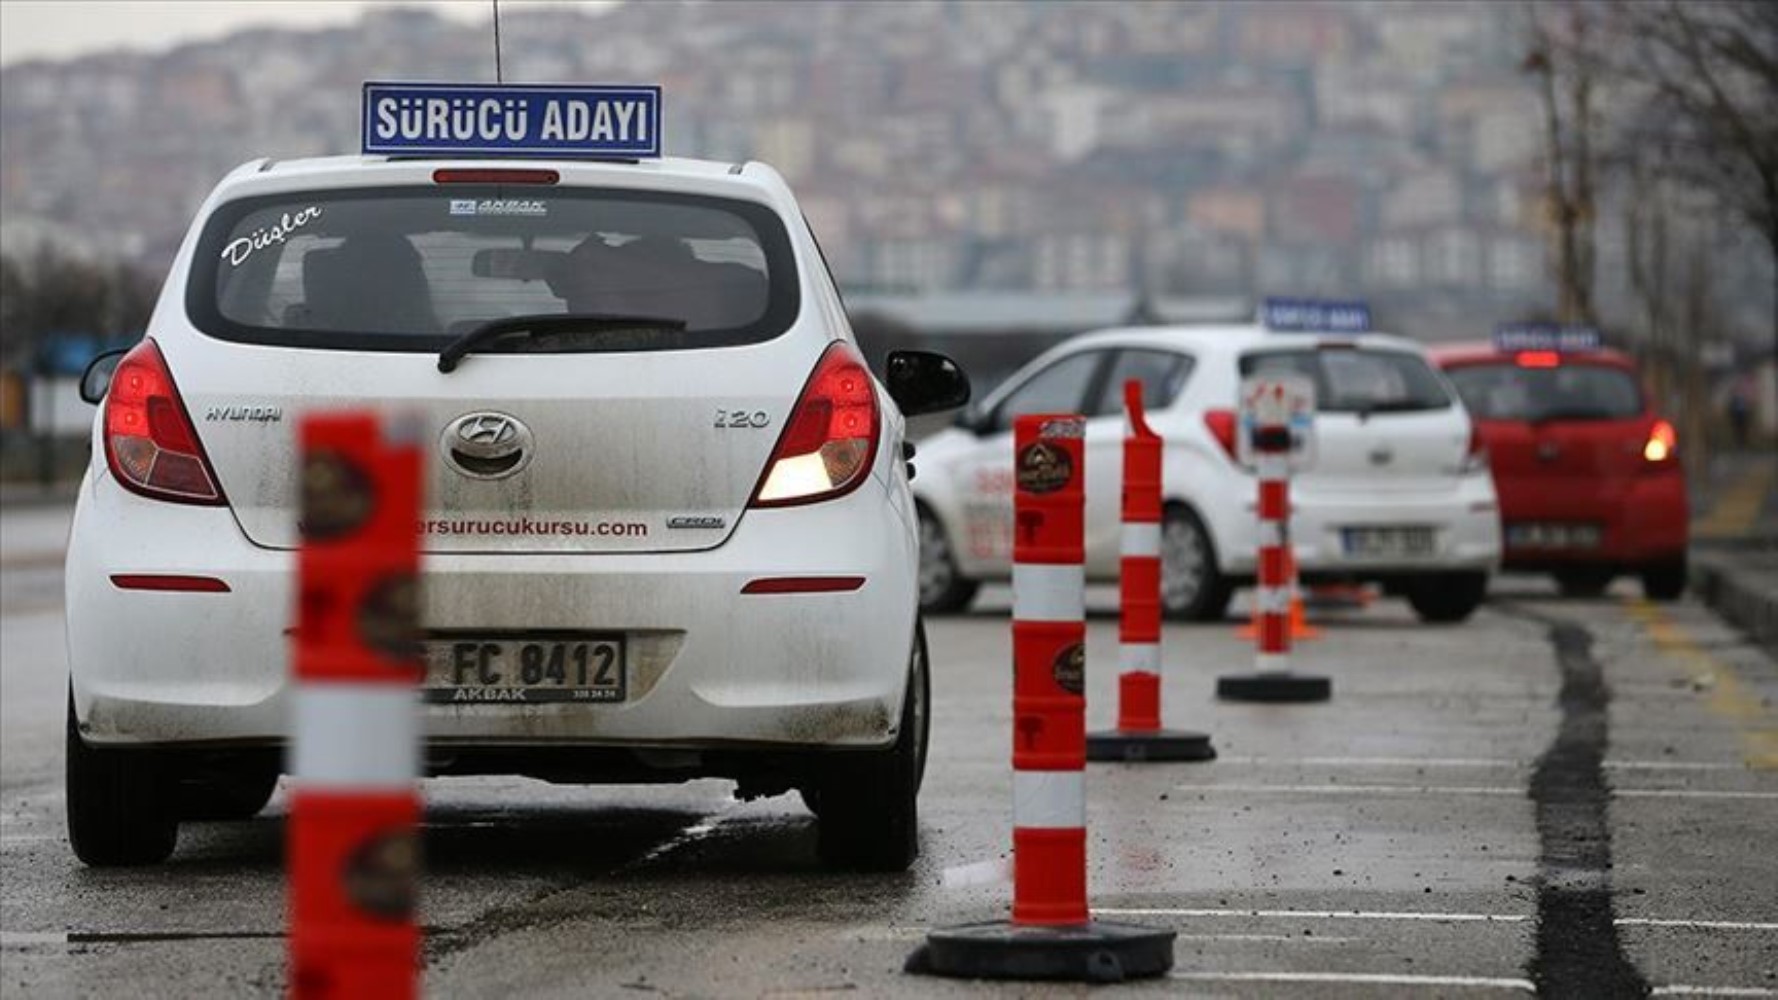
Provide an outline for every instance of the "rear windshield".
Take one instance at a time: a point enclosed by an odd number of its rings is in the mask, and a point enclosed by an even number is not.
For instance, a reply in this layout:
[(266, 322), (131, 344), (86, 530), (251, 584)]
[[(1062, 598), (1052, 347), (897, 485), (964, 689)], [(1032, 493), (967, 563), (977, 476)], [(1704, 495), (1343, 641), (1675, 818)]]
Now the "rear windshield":
[(1421, 356), (1409, 352), (1353, 348), (1322, 349), (1272, 350), (1244, 355), (1240, 362), (1240, 374), (1302, 374), (1314, 380), (1317, 406), (1319, 412), (1346, 413), (1412, 412), (1447, 409), (1453, 400), (1443, 382)]
[(487, 345), (486, 350), (653, 350), (733, 345), (767, 340), (788, 330), (798, 310), (796, 268), (787, 237), (775, 211), (755, 203), (710, 197), (581, 188), (453, 186), (318, 191), (242, 200), (225, 205), (212, 216), (201, 236), (187, 292), (187, 309), (198, 328), (221, 339), (297, 347), (434, 352), (454, 338), (490, 321), (520, 316), (634, 317), (640, 322), (624, 325), (598, 324), (597, 336), (557, 325), (550, 336), (510, 338)]
[(1644, 411), (1640, 388), (1634, 376), (1620, 368), (1581, 364), (1562, 364), (1556, 367), (1521, 367), (1513, 363), (1462, 365), (1447, 372), (1471, 414), (1480, 419), (1533, 421), (1548, 420), (1612, 420), (1636, 418)]

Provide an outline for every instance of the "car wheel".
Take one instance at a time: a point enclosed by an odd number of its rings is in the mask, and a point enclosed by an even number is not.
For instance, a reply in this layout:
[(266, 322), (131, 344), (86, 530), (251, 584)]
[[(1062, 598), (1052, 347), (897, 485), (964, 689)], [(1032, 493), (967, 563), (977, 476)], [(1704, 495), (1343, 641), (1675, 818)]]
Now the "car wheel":
[(1646, 568), (1642, 574), (1642, 586), (1645, 597), (1650, 600), (1659, 601), (1671, 601), (1679, 599), (1685, 591), (1687, 580), (1687, 564), (1682, 558), (1672, 562), (1660, 564)]
[(1611, 571), (1592, 568), (1585, 569), (1567, 569), (1554, 572), (1554, 576), (1560, 592), (1563, 596), (1581, 598), (1597, 597), (1603, 594), (1609, 586), (1615, 575)]
[(1407, 600), (1421, 620), (1430, 623), (1456, 623), (1467, 619), (1482, 602), (1486, 595), (1488, 578), (1486, 573), (1446, 573), (1424, 576), (1412, 582), (1407, 591)]
[(1224, 618), (1232, 596), (1232, 588), (1219, 571), (1212, 542), (1201, 520), (1187, 508), (1172, 504), (1163, 513), (1161, 545), (1161, 598), (1163, 614), (1171, 620), (1215, 621)]
[(919, 526), (919, 552), (918, 577), (920, 609), (923, 613), (940, 614), (956, 613), (967, 608), (979, 589), (979, 582), (963, 576), (957, 566), (952, 546), (943, 526), (935, 515), (923, 505), (918, 505), (917, 510)]
[(930, 730), (930, 674), (923, 626), (917, 623), (898, 739), (888, 751), (856, 755), (859, 759), (832, 766), (817, 782), (812, 796), (805, 790), (804, 797), (818, 817), (818, 853), (823, 863), (832, 868), (896, 873), (907, 869), (918, 855), (917, 796), (923, 778)]
[(151, 752), (97, 749), (88, 745), (80, 736), (70, 694), (67, 715), (66, 740), (66, 814), (70, 843), (77, 857), (88, 866), (101, 867), (155, 864), (168, 859), (175, 848), (178, 821), (168, 794), (167, 775), (160, 759)]
[(178, 783), (179, 818), (204, 821), (240, 820), (250, 818), (263, 810), (275, 790), (279, 774), (275, 761), (247, 759), (222, 762), (198, 775), (185, 777)]

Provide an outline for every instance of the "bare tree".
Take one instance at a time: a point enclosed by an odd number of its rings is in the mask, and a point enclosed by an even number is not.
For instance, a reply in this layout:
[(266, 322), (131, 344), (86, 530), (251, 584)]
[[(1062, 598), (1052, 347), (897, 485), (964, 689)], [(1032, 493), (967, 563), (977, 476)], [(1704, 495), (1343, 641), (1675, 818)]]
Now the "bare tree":
[[(1614, 37), (1612, 75), (1644, 94), (1639, 116), (1628, 134), (1661, 174), (1691, 188), (1710, 193), (1718, 203), (1758, 233), (1778, 263), (1778, 4), (1759, 2), (1637, 2), (1613, 0), (1610, 20)], [(1772, 335), (1778, 351), (1778, 296), (1775, 292)]]
[(1521, 69), (1537, 78), (1544, 115), (1547, 216), (1555, 228), (1558, 303), (1557, 316), (1563, 322), (1596, 323), (1593, 289), (1595, 246), (1593, 229), (1597, 170), (1597, 83), (1601, 62), (1592, 48), (1597, 38), (1594, 7), (1584, 3), (1568, 2), (1530, 8), (1528, 49)]

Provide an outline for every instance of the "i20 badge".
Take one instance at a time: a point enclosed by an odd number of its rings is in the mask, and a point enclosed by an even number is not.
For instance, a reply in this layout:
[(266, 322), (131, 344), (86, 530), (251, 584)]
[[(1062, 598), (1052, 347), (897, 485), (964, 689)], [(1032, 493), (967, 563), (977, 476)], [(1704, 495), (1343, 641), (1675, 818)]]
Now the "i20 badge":
[(440, 440), (440, 447), (447, 464), (461, 474), (470, 478), (488, 480), (504, 478), (516, 474), (528, 464), (534, 450), (534, 440), (531, 430), (516, 417), (492, 411), (479, 411), (458, 417), (446, 426)]

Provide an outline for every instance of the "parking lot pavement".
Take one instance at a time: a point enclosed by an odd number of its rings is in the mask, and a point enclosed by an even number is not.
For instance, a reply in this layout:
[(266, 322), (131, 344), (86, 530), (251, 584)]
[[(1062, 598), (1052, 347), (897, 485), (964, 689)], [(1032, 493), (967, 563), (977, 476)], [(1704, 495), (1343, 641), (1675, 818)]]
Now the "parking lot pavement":
[[(1600, 600), (1558, 600), (1540, 579), (1508, 577), (1469, 624), (1426, 628), (1398, 601), (1323, 616), (1325, 637), (1299, 650), (1296, 667), (1333, 677), (1334, 700), (1314, 707), (1215, 703), (1215, 675), (1252, 668), (1252, 650), (1228, 624), (1166, 628), (1166, 722), (1210, 731), (1221, 758), (1210, 764), (1092, 766), (1089, 772), (1091, 897), (1098, 914), (1178, 931), (1173, 977), (1126, 988), (1135, 995), (1292, 996), (1555, 995), (1609, 995), (1618, 988), (1778, 997), (1778, 874), (1768, 845), (1778, 817), (1778, 664), (1698, 604), (1645, 605), (1626, 582)], [(716, 781), (664, 788), (580, 788), (482, 777), (427, 783), (426, 990), (436, 996), (570, 996), (1083, 995), (1086, 990), (912, 979), (899, 966), (929, 928), (1005, 915), (1010, 824), (1009, 593), (991, 587), (973, 615), (932, 620), (935, 716), (918, 866), (903, 876), (837, 876), (816, 868), (812, 819), (791, 796), (737, 805)], [(249, 824), (190, 824), (171, 863), (157, 869), (93, 871), (73, 861), (61, 826), (60, 723), (64, 677), (57, 568), (12, 559), (9, 529), (0, 630), (0, 994), (13, 995), (269, 996), (283, 989), (281, 795)], [(1116, 627), (1107, 592), (1092, 593), (1089, 726), (1108, 725), (1114, 714)]]

